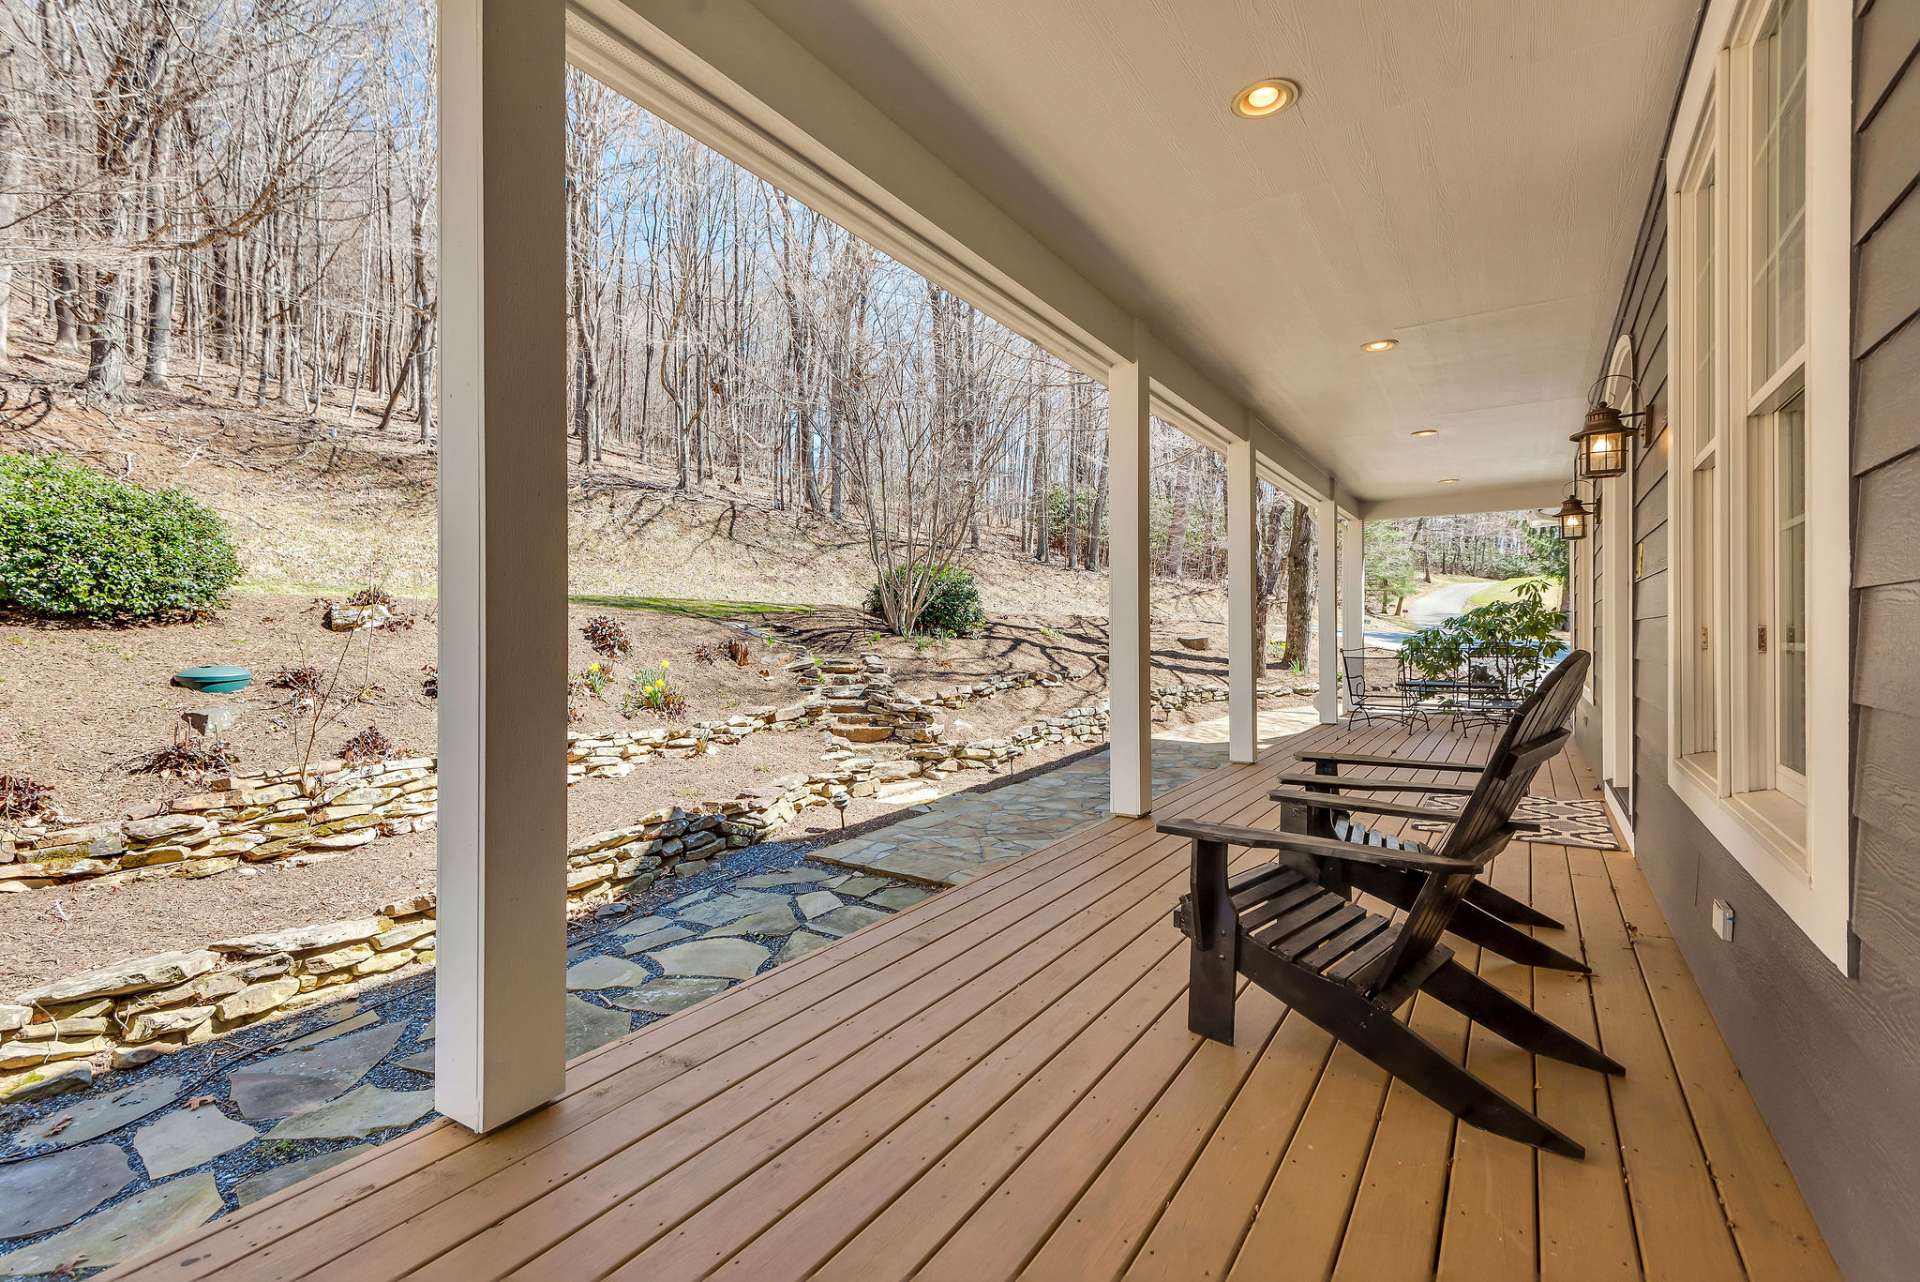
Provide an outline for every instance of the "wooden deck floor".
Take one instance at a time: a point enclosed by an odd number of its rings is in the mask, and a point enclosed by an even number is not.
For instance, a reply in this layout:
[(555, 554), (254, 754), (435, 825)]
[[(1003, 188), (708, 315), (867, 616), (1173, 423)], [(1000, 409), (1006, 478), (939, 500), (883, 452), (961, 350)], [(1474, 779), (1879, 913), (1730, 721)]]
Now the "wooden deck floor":
[[(1587, 1146), (1584, 1163), (1555, 1158), (1463, 1126), (1258, 990), (1242, 992), (1235, 1048), (1203, 1043), (1185, 1031), (1185, 943), (1168, 919), (1186, 876), (1187, 849), (1141, 821), (1111, 820), (573, 1062), (562, 1100), (483, 1139), (446, 1122), (421, 1130), (223, 1220), (114, 1276), (143, 1279), (629, 1278), (1038, 1279), (1613, 1279), (1818, 1279), (1836, 1274), (1807, 1210), (1628, 854), (1515, 842), (1490, 876), (1572, 927), (1547, 934), (1594, 965), (1592, 981), (1459, 952), (1484, 975), (1626, 1063), (1619, 1080), (1527, 1056), (1422, 997), (1411, 1013), (1420, 1030)], [(1269, 782), (1312, 731), (1253, 766), (1218, 769), (1161, 800), (1160, 812), (1270, 823)], [(1471, 758), (1482, 740), (1376, 732), (1350, 736), (1351, 747)], [(1534, 784), (1560, 797), (1597, 795), (1584, 763), (1563, 755)]]

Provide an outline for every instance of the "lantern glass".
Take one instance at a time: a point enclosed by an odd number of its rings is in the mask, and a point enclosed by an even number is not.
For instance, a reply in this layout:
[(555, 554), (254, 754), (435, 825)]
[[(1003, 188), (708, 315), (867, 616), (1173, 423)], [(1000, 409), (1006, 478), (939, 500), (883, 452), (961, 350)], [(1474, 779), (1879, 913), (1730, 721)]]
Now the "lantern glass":
[(1629, 456), (1629, 429), (1624, 424), (1618, 411), (1609, 406), (1598, 405), (1589, 412), (1583, 430), (1575, 435), (1577, 472), (1580, 479), (1593, 480), (1605, 479), (1625, 474)]
[(1577, 541), (1587, 537), (1588, 529), (1589, 512), (1576, 496), (1569, 496), (1557, 514), (1557, 518), (1560, 537), (1565, 541)]

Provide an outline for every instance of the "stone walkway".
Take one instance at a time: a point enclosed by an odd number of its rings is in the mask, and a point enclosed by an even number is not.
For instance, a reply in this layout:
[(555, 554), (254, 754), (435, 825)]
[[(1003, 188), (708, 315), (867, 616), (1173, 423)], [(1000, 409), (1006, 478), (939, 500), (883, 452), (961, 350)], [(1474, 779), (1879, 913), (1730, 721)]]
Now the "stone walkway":
[[(937, 886), (959, 885), (1108, 816), (1110, 751), (1101, 749), (1059, 766), (1002, 784), (950, 795), (874, 833), (817, 849), (812, 857), (829, 864), (878, 875), (899, 877)], [(1153, 745), (1154, 793), (1167, 792), (1226, 762), (1227, 720), (1219, 718), (1155, 736)], [(1262, 709), (1261, 734), (1263, 744), (1319, 724), (1312, 708)]]
[[(104, 1077), (89, 1091), (7, 1109), (0, 1122), (0, 1278), (72, 1276), (115, 1264), (431, 1120), (434, 988), (428, 976), (181, 1051), (145, 1067)], [(1106, 816), (1108, 754), (1103, 750), (995, 787), (950, 794), (867, 836), (836, 842), (775, 841), (749, 848), (571, 928), (566, 978), (566, 1053), (569, 1059), (837, 939)], [(1225, 760), (1225, 719), (1155, 739), (1155, 791), (1174, 788)], [(1311, 726), (1310, 709), (1264, 711), (1263, 739)]]

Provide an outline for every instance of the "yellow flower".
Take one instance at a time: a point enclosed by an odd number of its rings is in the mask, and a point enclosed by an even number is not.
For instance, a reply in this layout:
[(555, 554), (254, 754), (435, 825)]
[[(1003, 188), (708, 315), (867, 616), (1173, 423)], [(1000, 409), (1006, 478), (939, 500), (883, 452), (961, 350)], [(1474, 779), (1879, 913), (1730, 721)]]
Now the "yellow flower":
[(597, 661), (590, 663), (589, 668), (590, 671), (597, 672), (601, 671), (602, 665)]
[(664, 670), (670, 667), (670, 660), (663, 659), (661, 663), (661, 668)]

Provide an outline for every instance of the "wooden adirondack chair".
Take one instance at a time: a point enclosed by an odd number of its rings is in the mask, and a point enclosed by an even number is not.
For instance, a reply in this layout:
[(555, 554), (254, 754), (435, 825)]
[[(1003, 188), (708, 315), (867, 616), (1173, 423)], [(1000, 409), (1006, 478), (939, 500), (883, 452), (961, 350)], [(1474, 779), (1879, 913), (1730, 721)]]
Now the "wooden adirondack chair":
[[(1515, 830), (1511, 817), (1538, 767), (1561, 749), (1569, 735), (1544, 698), (1530, 697), (1506, 726), (1455, 824), (1432, 851), (1358, 845), (1344, 840), (1191, 820), (1162, 821), (1158, 829), (1193, 841), (1191, 890), (1176, 909), (1174, 921), (1191, 940), (1189, 1027), (1205, 1037), (1232, 1044), (1236, 972), (1246, 977), (1469, 1124), (1570, 1158), (1584, 1157), (1581, 1145), (1484, 1082), (1394, 1016), (1415, 992), (1426, 992), (1526, 1050), (1605, 1073), (1622, 1074), (1625, 1068), (1458, 964), (1440, 938), (1455, 920), (1480, 869), (1505, 846)], [(1419, 878), (1410, 907), (1395, 922), (1368, 911), (1286, 860), (1289, 855), (1377, 866)], [(1228, 848), (1235, 845), (1279, 851), (1281, 860), (1228, 879)], [(1591, 657), (1578, 651), (1563, 663), (1577, 683)]]
[[(1358, 822), (1359, 813), (1434, 820), (1451, 825), (1464, 818), (1464, 813), (1344, 795), (1353, 792), (1426, 793), (1471, 797), (1477, 785), (1341, 776), (1337, 768), (1344, 764), (1464, 774), (1481, 774), (1483, 766), (1372, 755), (1306, 751), (1299, 758), (1314, 765), (1314, 772), (1280, 774), (1278, 782), (1301, 786), (1274, 790), (1269, 797), (1282, 803), (1281, 830), (1365, 847), (1431, 853), (1425, 844), (1383, 834)], [(1586, 964), (1515, 928), (1522, 925), (1561, 929), (1561, 923), (1481, 881), (1472, 882), (1448, 930), (1509, 958), (1530, 965), (1586, 973)], [(1285, 860), (1341, 894), (1363, 890), (1403, 910), (1411, 909), (1424, 880), (1420, 874), (1367, 859), (1295, 852)], [(1531, 714), (1542, 728), (1564, 727), (1569, 721), (1586, 666), (1569, 653), (1514, 712), (1517, 717)], [(1509, 820), (1510, 831), (1528, 830), (1537, 826)]]

